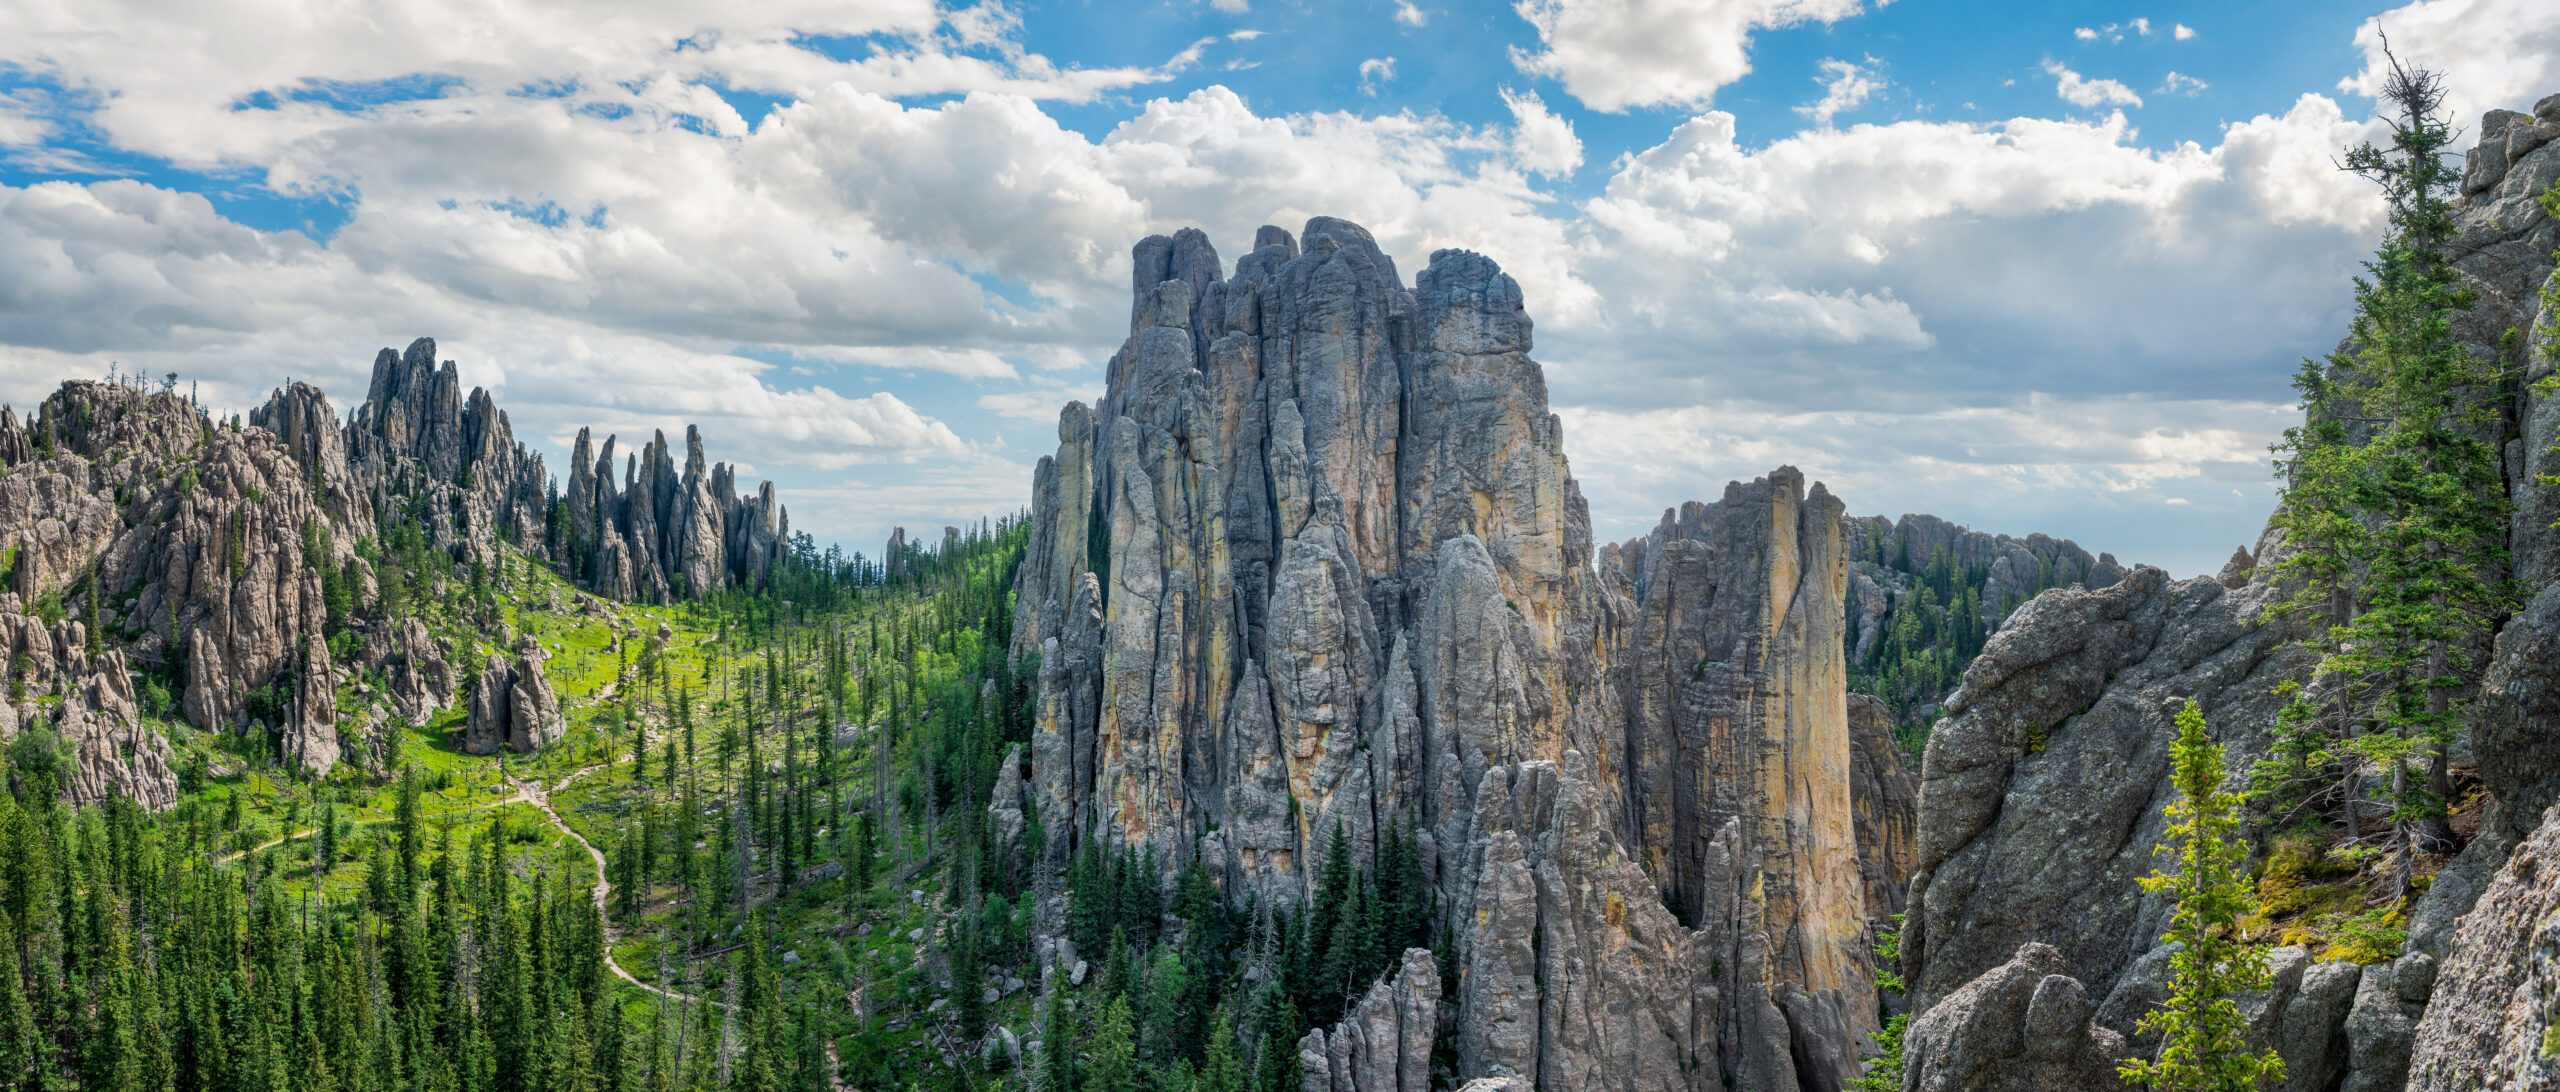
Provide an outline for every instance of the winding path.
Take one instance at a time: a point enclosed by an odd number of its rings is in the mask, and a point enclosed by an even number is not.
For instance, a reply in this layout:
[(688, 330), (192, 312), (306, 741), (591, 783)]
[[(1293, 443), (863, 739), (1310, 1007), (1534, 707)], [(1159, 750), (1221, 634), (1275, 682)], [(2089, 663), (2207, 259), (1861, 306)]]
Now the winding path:
[[(251, 847), (216, 858), (217, 864), (229, 864), (250, 853), (260, 852), (291, 841), (297, 841), (317, 835), (319, 828), (313, 827), (282, 835)], [(436, 812), (435, 816), (445, 816), (472, 810), (522, 801), (532, 802), (518, 784), (516, 793), (499, 799), (474, 801)], [(397, 821), (392, 815), (367, 819), (352, 820), (353, 824), (358, 826), (379, 825)]]
[[(505, 774), (506, 780), (517, 788), (515, 799), (523, 799), (540, 809), (554, 826), (585, 849), (593, 861), (597, 878), (591, 893), (595, 911), (605, 930), (604, 961), (613, 974), (632, 985), (668, 999), (684, 1002), (703, 1002), (708, 999), (643, 982), (621, 967), (613, 954), (611, 942), (617, 934), (608, 913), (607, 902), (612, 889), (606, 856), (583, 836), (561, 819), (549, 802), (549, 789), (536, 782), (519, 782), (510, 774)], [(564, 788), (579, 777), (595, 770), (611, 768), (609, 763), (581, 768), (562, 779), (557, 787)], [(708, 1003), (727, 1008), (726, 1002), (709, 999)]]
[[(438, 813), (445, 814), (519, 802), (530, 803), (539, 809), (556, 829), (582, 846), (593, 861), (597, 879), (591, 893), (594, 907), (605, 933), (604, 961), (613, 974), (629, 984), (662, 997), (681, 1002), (705, 1002), (728, 1009), (729, 1003), (661, 987), (640, 980), (619, 965), (610, 946), (617, 932), (606, 909), (612, 889), (607, 858), (598, 848), (560, 818), (549, 802), (549, 792), (566, 787), (587, 774), (610, 769), (623, 760), (616, 758), (593, 765), (579, 767), (548, 788), (539, 781), (519, 781), (500, 764), (497, 771), (514, 792), (497, 799), (476, 801)], [(244, 856), (316, 834), (318, 827), (283, 834), (266, 842), (216, 859), (220, 863), (230, 863)], [(614, 700), (623, 681), (619, 675), (579, 702), (591, 708)], [(395, 821), (389, 817), (357, 821), (361, 826)], [(711, 644), (713, 639), (703, 638), (685, 647)], [(647, 746), (645, 728), (640, 734), (641, 746)]]

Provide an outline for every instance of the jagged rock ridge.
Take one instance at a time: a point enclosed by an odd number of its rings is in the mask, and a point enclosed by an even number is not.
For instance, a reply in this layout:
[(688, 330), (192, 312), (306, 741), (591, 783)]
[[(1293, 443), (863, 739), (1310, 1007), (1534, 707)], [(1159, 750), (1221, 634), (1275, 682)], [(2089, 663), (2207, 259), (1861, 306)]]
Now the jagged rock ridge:
[[(1871, 899), (1859, 839), (1907, 839), (1907, 824), (1857, 822), (1843, 669), (1845, 560), (1838, 503), (1791, 469), (1727, 490), (1720, 538), (1668, 547), (1681, 572), (1665, 577), (1594, 557), (1586, 505), (1568, 471), (1518, 286), (1482, 255), (1441, 250), (1408, 289), (1366, 231), (1319, 217), (1298, 236), (1266, 226), (1230, 274), (1197, 230), (1136, 246), (1131, 337), (1109, 363), (1106, 397), (1061, 413), (1059, 451), (1036, 470), (1031, 543), (1019, 576), (1014, 656), (1039, 668), (1029, 794), (1061, 854), (1080, 839), (1154, 844), (1169, 869), (1199, 858), (1236, 898), (1298, 901), (1337, 825), (1365, 861), (1391, 820), (1412, 820), (1451, 927), (1460, 1079), (1515, 1073), (1554, 1088), (1840, 1087), (1876, 1014), (1865, 932)], [(1398, 1031), (1427, 1025), (1410, 973), (1305, 1044), (1310, 1088), (1386, 1078)]]
[[(176, 799), (166, 743), (144, 725), (142, 713), (179, 714), (203, 729), (275, 731), (281, 754), (316, 775), (348, 756), (368, 760), (383, 747), (375, 724), (339, 724), (338, 690), (358, 673), (382, 681), (391, 714), (416, 725), (455, 701), (460, 676), (448, 648), (414, 619), (380, 618), (375, 567), (355, 549), (389, 527), (416, 528), (431, 546), (469, 563), (494, 563), (504, 540), (531, 554), (585, 565), (607, 594), (658, 597), (763, 580), (786, 550), (787, 519), (768, 481), (754, 498), (736, 496), (729, 466), (706, 467), (692, 429), (685, 476), (672, 473), (663, 438), (651, 446), (645, 483), (635, 460), (620, 491), (582, 462), (587, 488), (556, 504), (553, 483), (484, 388), (462, 393), (455, 366), (422, 337), (402, 353), (380, 351), (364, 405), (342, 420), (320, 389), (298, 381), (280, 388), (242, 420), (218, 424), (167, 385), (67, 381), (28, 419), (0, 406), (0, 570), (0, 623), (10, 627), (11, 690), (0, 704), (0, 732), (24, 727), (33, 698), (63, 698), (53, 725), (78, 747), (80, 770), (65, 792), (84, 801), (119, 792), (157, 808)], [(494, 738), (522, 748), (558, 737), (558, 709), (541, 677), (540, 657), (518, 656), (500, 693), (534, 694)], [(342, 628), (353, 635), (351, 663), (335, 663), (328, 637)], [(173, 709), (143, 709), (165, 682), (181, 694)], [(334, 584), (348, 590), (334, 606), (323, 589)]]

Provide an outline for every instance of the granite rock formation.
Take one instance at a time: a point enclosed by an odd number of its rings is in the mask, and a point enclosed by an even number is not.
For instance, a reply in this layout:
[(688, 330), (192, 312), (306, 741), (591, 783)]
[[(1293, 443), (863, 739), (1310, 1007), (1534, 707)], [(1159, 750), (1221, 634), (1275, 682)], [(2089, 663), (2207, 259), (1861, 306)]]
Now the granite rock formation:
[(2122, 1036), (2093, 1022), (2094, 1009), (2081, 982), (2065, 973), (2062, 955), (2047, 945), (2031, 942), (2019, 948), (2013, 957), (1960, 987), (1912, 1022), (1906, 1038), (1904, 1087), (1911, 1092), (2097, 1092), (2128, 1087), (2115, 1075), (2117, 1060), (2128, 1053)]
[[(312, 774), (326, 774), (342, 757), (369, 758), (393, 720), (419, 726), (454, 701), (458, 676), (446, 645), (416, 619), (382, 616), (373, 564), (357, 549), (393, 528), (417, 528), (426, 545), (464, 563), (493, 564), (510, 548), (573, 565), (615, 596), (666, 598), (692, 590), (762, 581), (788, 550), (788, 521), (767, 482), (754, 497), (735, 496), (732, 468), (707, 466), (692, 432), (685, 474), (675, 475), (663, 436), (630, 465), (620, 490), (581, 453), (578, 488), (555, 511), (553, 482), (484, 389), (462, 390), (453, 361), (438, 362), (433, 340), (420, 338), (403, 353), (380, 352), (364, 404), (343, 420), (318, 387), (289, 382), (243, 418), (217, 422), (170, 388), (137, 380), (66, 382), (27, 418), (0, 407), (0, 621), (70, 616), (88, 627), (88, 641), (181, 695), (176, 711), (202, 729), (274, 732), (280, 753)], [(168, 753), (137, 715), (117, 721), (121, 754), (66, 790), (77, 795), (103, 785), (158, 805), (175, 799), (150, 759)], [(528, 676), (526, 727), (500, 733), (510, 746), (556, 738), (558, 714), (536, 660), (519, 657), (509, 673)], [(52, 660), (29, 650), (23, 676), (54, 697), (86, 685), (33, 667)], [(134, 703), (103, 700), (65, 713), (64, 726), (103, 724)], [(367, 710), (340, 724), (341, 687), (352, 687)], [(369, 695), (379, 682), (389, 718), (376, 725)]]
[(548, 654), (530, 634), (516, 640), (512, 658), (494, 652), (489, 655), (472, 693), (461, 745), (468, 754), (487, 755), (503, 750), (529, 754), (551, 744), (566, 731), (561, 707), (543, 669)]
[(699, 430), (688, 426), (683, 469), (679, 473), (663, 431), (622, 461), (617, 487), (615, 436), (595, 444), (588, 429), (581, 429), (572, 447), (570, 476), (564, 493), (567, 521), (557, 553), (596, 593), (619, 599), (667, 602), (717, 588), (760, 584), (789, 548), (788, 517), (767, 480), (753, 496), (738, 496), (733, 466), (706, 462)]
[[(463, 392), (454, 361), (438, 361), (434, 339), (420, 337), (403, 351), (379, 350), (365, 402), (342, 428), (330, 418), (317, 391), (299, 383), (280, 393), (250, 419), (281, 436), (328, 489), (331, 510), (345, 519), (416, 522), (431, 543), (460, 559), (493, 565), (501, 538), (532, 554), (562, 564), (601, 595), (664, 602), (716, 588), (760, 583), (788, 548), (788, 517), (767, 481), (752, 496), (737, 496), (734, 468), (706, 461), (698, 428), (688, 427), (682, 472), (663, 433), (616, 465), (613, 436), (604, 439), (600, 453), (586, 429), (577, 436), (567, 483), (556, 483), (539, 457), (514, 437), (508, 416), (484, 387)], [(339, 482), (363, 501), (341, 507)]]
[(2534, 835), (2514, 851), (2453, 938), (2446, 961), (2435, 971), (2432, 997), (2413, 1032), (2415, 1056), (2409, 1071), (2409, 1088), (2432, 1090), (2503, 1089), (2560, 1090), (2560, 976), (2560, 810), (2548, 810)]
[(2022, 538), (1978, 532), (1926, 514), (1845, 519), (1843, 532), (1852, 566), (1848, 597), (1851, 688), (1884, 697), (1898, 725), (1913, 735), (1943, 714), (1942, 703), (1987, 636), (1998, 631), (2018, 606), (2049, 588), (2103, 589), (2122, 579), (2127, 571), (2110, 553), (2093, 556), (2072, 541), (2032, 533)]
[(1432, 1092), (1431, 1050), (1439, 1029), (1440, 980), (1432, 953), (1425, 948), (1405, 951), (1398, 972), (1374, 984), (1335, 1028), (1310, 1030), (1296, 1045), (1304, 1074), (1304, 1092)]
[[(396, 521), (421, 527), (429, 543), (465, 560), (494, 565), (502, 536), (537, 554), (545, 551), (548, 477), (538, 456), (514, 439), (509, 421), (485, 389), (462, 390), (454, 361), (438, 361), (434, 339), (420, 337), (399, 354), (385, 347), (376, 355), (366, 399), (343, 429), (342, 443), (295, 443), (297, 455), (311, 452), (307, 464), (326, 481), (333, 470), (344, 469), (376, 522), (387, 527)], [(285, 413), (281, 395), (251, 420), (292, 438), (307, 415)], [(335, 447), (344, 447), (343, 467), (333, 456)], [(342, 431), (314, 424), (310, 433)]]
[[(2272, 531), (2215, 577), (2173, 582), (2157, 570), (2137, 569), (2111, 587), (2050, 590), (2011, 615), (1964, 674), (1924, 757), (1904, 968), (1919, 1007), (1910, 1061), (1922, 1058), (1923, 1027), (1934, 1042), (1997, 1034), (1998, 1017), (1977, 1028), (1959, 1005), (2029, 944), (2050, 953), (2049, 974), (2067, 974), (2097, 999), (2096, 1023), (2146, 1051), (2132, 1024), (2165, 987), (2164, 904), (2134, 887), (2164, 826), (2171, 714), (2185, 700), (2199, 701), (2225, 748), (2232, 786), (2268, 748), (2280, 683), (2306, 678), (2310, 657), (2292, 645), (2292, 622), (2267, 611), (2282, 596), (2268, 575), (2286, 544)], [(2548, 754), (2560, 717), (2550, 698), (2560, 680), (2559, 491), (2547, 484), (2560, 434), (2560, 393), (2524, 384), (2508, 417), (2507, 478), (2517, 517), (2507, 545), (2530, 602), (2503, 627), (2457, 754), (2473, 763), (2490, 797), (2478, 832), (2410, 908), (2408, 940), (2397, 960), (2360, 967), (2279, 951), (2277, 986), (2252, 1009), (2253, 1033), (2287, 1060), (2289, 1089), (2383, 1090), (2560, 1087), (2560, 1072), (2544, 1054), (2554, 1010), (2540, 999), (2541, 910), (2552, 901), (2547, 810), (2560, 795), (2560, 766)], [(2462, 189), (2454, 263), (2480, 302), (2455, 325), (2471, 353), (2536, 378), (2552, 374), (2550, 315), (2541, 307), (2560, 230), (2533, 199), (2560, 178), (2560, 95), (2526, 115), (2498, 110), (2484, 120)]]
[[(1626, 805), (1649, 873), (1663, 880), (1663, 899), (1684, 921), (1704, 918), (1713, 888), (1731, 881), (1713, 843), (1729, 824), (1737, 824), (1747, 868), (1759, 875), (1773, 974), (1831, 1005), (1873, 1009), (1864, 927), (1871, 897), (1861, 866), (1849, 767), (1855, 761), (1843, 659), (1846, 566), (1839, 529), (1842, 505), (1817, 484), (1807, 493), (1801, 474), (1784, 467), (1769, 477), (1731, 485), (1715, 505), (1689, 505), (1646, 539), (1603, 552), (1602, 567), (1636, 605), (1618, 651), (1626, 737)], [(1889, 745), (1870, 755), (1899, 764)], [(1826, 1025), (1843, 1030), (1855, 1022), (1837, 1018)]]
[[(120, 795), (155, 811), (175, 803), (179, 790), (167, 741), (144, 724), (126, 657), (120, 649), (89, 650), (90, 629), (81, 622), (68, 620), (49, 626), (26, 614), (0, 612), (0, 664), (7, 664), (6, 690), (0, 690), (0, 736), (11, 737), (47, 721), (72, 751), (71, 769), (64, 785), (64, 797), (76, 804), (97, 804)], [(39, 698), (60, 699), (50, 714), (38, 711)]]
[(1905, 911), (1905, 900), (1916, 856), (1917, 777), (1905, 766), (1894, 737), (1890, 709), (1870, 695), (1849, 694), (1847, 704), (1852, 746), (1850, 784), (1857, 860), (1864, 874), (1867, 898), (1866, 915), (1871, 922), (1883, 924)]
[[(322, 545), (309, 532), (339, 525), (324, 498), (336, 496), (298, 461), (296, 449), (269, 429), (218, 427), (173, 393), (120, 384), (74, 381), (50, 395), (20, 445), (27, 457), (0, 478), (0, 548), (16, 546), (18, 610), (55, 596), (139, 668), (175, 676), (184, 690), (184, 713), (200, 727), (225, 729), (257, 723), (284, 735), (285, 750), (308, 769), (323, 773), (337, 760), (333, 724), (335, 675), (319, 640), (327, 621), (320, 569), (364, 571), (344, 536)], [(126, 784), (140, 800), (160, 798), (148, 785)]]
[[(1364, 229), (1318, 217), (1298, 236), (1267, 226), (1229, 273), (1199, 231), (1136, 246), (1131, 337), (1109, 363), (1105, 397), (1061, 412), (1058, 452), (1036, 470), (1031, 540), (1018, 580), (1013, 655), (1039, 661), (1029, 789), (1059, 855), (1083, 840), (1156, 846), (1166, 868), (1203, 862), (1235, 899), (1300, 900), (1336, 827), (1364, 861), (1391, 820), (1412, 820), (1447, 917), (1461, 1080), (1514, 1074), (1550, 1087), (1705, 1089), (1733, 1074), (1749, 1088), (1840, 1088), (1877, 1016), (1866, 937), (1870, 880), (1860, 866), (1843, 664), (1845, 568), (1838, 503), (1790, 469), (1729, 489), (1725, 501), (1698, 508), (1705, 533), (1658, 550), (1678, 571), (1594, 555), (1586, 506), (1567, 468), (1518, 286), (1482, 255), (1442, 250), (1407, 288)], [(1309, 1080), (1387, 1082), (1388, 1041), (1430, 1023), (1409, 968), (1308, 1040)]]

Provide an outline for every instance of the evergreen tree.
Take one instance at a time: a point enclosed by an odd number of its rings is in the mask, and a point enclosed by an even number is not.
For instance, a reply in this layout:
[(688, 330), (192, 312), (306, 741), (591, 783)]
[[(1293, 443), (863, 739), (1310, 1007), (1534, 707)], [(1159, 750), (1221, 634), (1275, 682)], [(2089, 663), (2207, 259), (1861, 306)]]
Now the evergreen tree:
[(1216, 1013), (1205, 1049), (1205, 1058), (1197, 1085), (1199, 1092), (1246, 1092), (1246, 1076), (1235, 1048), (1235, 1027), (1227, 1007), (1221, 1006)]
[(2157, 1058), (2128, 1060), (2119, 1070), (2126, 1079), (2166, 1092), (2251, 1092), (2283, 1078), (2283, 1066), (2273, 1049), (2249, 1051), (2246, 1022), (2235, 998), (2266, 987), (2270, 978), (2266, 951), (2240, 939), (2237, 924), (2252, 902), (2246, 868), (2248, 845), (2238, 832), (2238, 797), (2223, 790), (2223, 747), (2211, 738), (2201, 708), (2191, 700), (2177, 716), (2173, 781), (2181, 797), (2167, 811), (2172, 823), (2159, 852), (2174, 859), (2176, 872), (2160, 871), (2141, 880), (2144, 890), (2168, 895), (2177, 905), (2162, 941), (2172, 948), (2169, 997), (2140, 1021), (2143, 1028), (2163, 1036)]
[(1114, 996), (1105, 1004), (1091, 1047), (1090, 1075), (1083, 1085), (1087, 1092), (1140, 1092), (1144, 1088), (1134, 1049), (1131, 1013), (1126, 998)]
[(1275, 989), (1266, 989), (1257, 1003), (1257, 1056), (1252, 1092), (1299, 1092), (1303, 1084), (1296, 1044), (1301, 1034), (1299, 1013), (1296, 1005)]
[(1074, 1092), (1078, 1085), (1074, 1026), (1069, 1011), (1070, 998), (1064, 987), (1066, 979), (1062, 970), (1057, 979), (1061, 988), (1053, 991), (1046, 1002), (1046, 1016), (1040, 1061), (1041, 1092)]
[[(1872, 1037), (1877, 1052), (1875, 1057), (1866, 1062), (1864, 1074), (1848, 1083), (1849, 1092), (1901, 1092), (1904, 1085), (1904, 1043), (1911, 1014), (1906, 1011), (1892, 1014)], [(1878, 931), (1873, 946), (1876, 968), (1875, 981), (1881, 992), (1900, 993), (1905, 985), (1894, 969), (1900, 964), (1900, 926), (1903, 915), (1895, 914), (1896, 929)]]
[(986, 1011), (983, 997), (984, 979), (981, 964), (980, 914), (972, 907), (959, 914), (952, 942), (947, 950), (951, 987), (962, 1036), (974, 1040), (984, 1033)]
[(878, 854), (877, 835), (872, 812), (867, 809), (858, 815), (851, 872), (853, 896), (858, 899), (872, 887), (875, 881), (876, 859)]
[(2347, 348), (2299, 376), (2307, 420), (2278, 446), (2287, 489), (2277, 521), (2294, 553), (2278, 566), (2297, 590), (2288, 608), (2327, 623), (2310, 641), (2323, 658), (2310, 686), (2288, 690), (2275, 751), (2257, 770), (2259, 785), (2279, 818), (2336, 798), (2351, 840), (2361, 837), (2368, 799), (2359, 771), (2379, 769), (2393, 898), (2410, 895), (2417, 855), (2449, 849), (2447, 752), (2462, 713), (2457, 695), (2477, 682), (2482, 666), (2475, 651), (2519, 597), (2506, 576), (2507, 501), (2499, 452), (2506, 373), (2468, 350), (2454, 333), (2454, 319), (2475, 302), (2453, 265), (2455, 171), (2444, 159), (2455, 132), (2441, 113), (2445, 90), (2439, 73), (2404, 67), (2385, 50), (2390, 65), (2380, 97), (2393, 133), (2389, 145), (2351, 148), (2344, 165), (2379, 186), (2389, 211), (2389, 234), (2357, 283), (2355, 319)]

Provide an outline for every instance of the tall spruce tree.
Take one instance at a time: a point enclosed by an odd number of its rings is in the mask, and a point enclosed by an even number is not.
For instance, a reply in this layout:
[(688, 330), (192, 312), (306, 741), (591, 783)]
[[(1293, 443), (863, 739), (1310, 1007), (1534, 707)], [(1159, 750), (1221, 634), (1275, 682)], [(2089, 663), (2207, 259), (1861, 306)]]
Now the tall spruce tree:
[[(2444, 158), (2455, 133), (2443, 113), (2442, 75), (2404, 66), (2385, 49), (2389, 67), (2380, 97), (2391, 141), (2351, 148), (2343, 165), (2377, 185), (2388, 207), (2388, 233), (2357, 284), (2355, 317), (2348, 345), (2322, 369), (2307, 365), (2298, 379), (2307, 418), (2278, 448), (2286, 489), (2277, 522), (2293, 552), (2277, 569), (2294, 584), (2291, 609), (2321, 621), (2310, 642), (2323, 655), (2310, 687), (2293, 690), (2279, 725), (2279, 747), (2258, 775), (2273, 804), (2299, 810), (2302, 796), (2325, 796), (2332, 781), (2351, 837), (2362, 836), (2368, 809), (2377, 804), (2391, 896), (2409, 896), (2418, 855), (2449, 848), (2447, 751), (2463, 711), (2456, 695), (2478, 680), (2487, 636), (2517, 602), (2506, 555), (2507, 505), (2500, 458), (2506, 372), (2475, 354), (2455, 335), (2454, 318), (2475, 303), (2453, 263), (2455, 171)], [(2368, 768), (2381, 774), (2378, 801), (2360, 780)]]
[(2252, 1052), (2237, 996), (2266, 987), (2271, 978), (2266, 950), (2242, 941), (2236, 924), (2253, 904), (2247, 873), (2248, 845), (2239, 833), (2239, 797), (2223, 790), (2223, 747), (2212, 739), (2200, 707), (2190, 700), (2176, 717), (2173, 782), (2180, 796), (2167, 810), (2172, 823), (2158, 852), (2174, 861), (2174, 871), (2161, 870), (2139, 881), (2146, 891), (2167, 895), (2176, 905), (2163, 942), (2171, 947), (2169, 996), (2141, 1020), (2142, 1027), (2163, 1037), (2156, 1058), (2127, 1060), (2118, 1072), (2127, 1079), (2162, 1092), (2252, 1092), (2283, 1078), (2283, 1065), (2272, 1048)]

